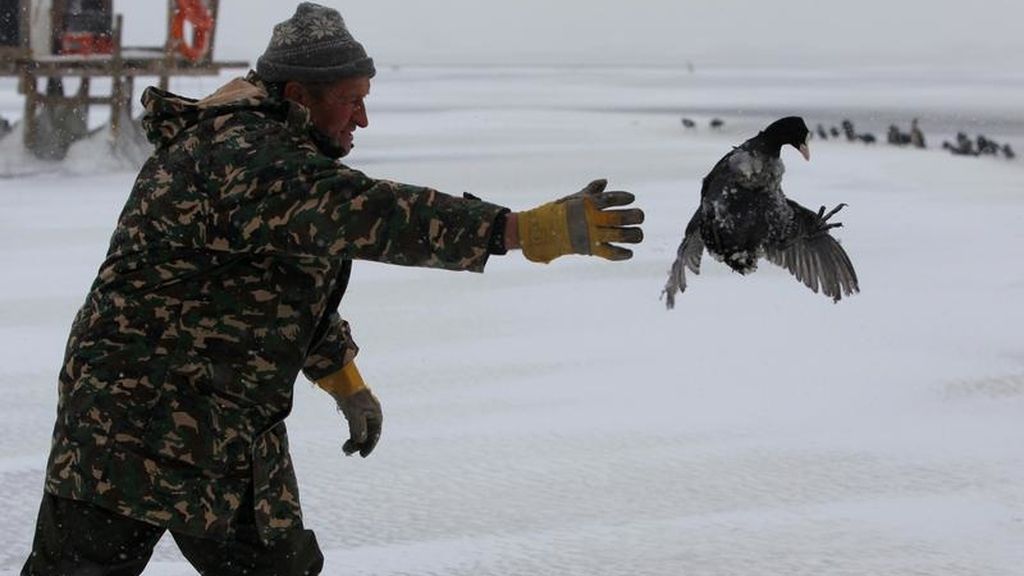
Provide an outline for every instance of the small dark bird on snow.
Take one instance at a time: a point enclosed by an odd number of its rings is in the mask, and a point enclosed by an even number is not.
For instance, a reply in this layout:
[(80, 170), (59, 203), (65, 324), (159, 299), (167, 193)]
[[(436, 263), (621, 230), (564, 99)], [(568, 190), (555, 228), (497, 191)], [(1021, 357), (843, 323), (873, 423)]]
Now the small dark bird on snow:
[(830, 129), (830, 133), (833, 138), (838, 138), (840, 135), (840, 131), (838, 127), (834, 126), (833, 125)]
[(923, 149), (927, 147), (925, 137), (919, 126), (918, 118), (913, 118), (911, 126), (910, 137), (910, 144), (915, 147)]
[(912, 140), (911, 134), (902, 132), (897, 125), (894, 124), (889, 126), (887, 137), (888, 144), (899, 146), (905, 146), (911, 144)]
[(949, 150), (955, 155), (979, 156), (979, 152), (974, 148), (974, 141), (966, 133), (958, 132), (956, 136), (957, 141), (955, 145), (950, 145)]
[(868, 133), (857, 134), (857, 138), (863, 143), (871, 145), (876, 143), (877, 139), (872, 133)]
[(709, 125), (712, 129), (720, 129), (724, 126), (725, 122), (721, 119), (716, 117), (710, 120)]
[(848, 119), (844, 119), (841, 123), (844, 134), (847, 140), (852, 142), (857, 139), (857, 134), (855, 130), (854, 125), (852, 121)]
[(858, 279), (848, 255), (828, 231), (843, 224), (829, 222), (830, 218), (846, 205), (840, 204), (826, 214), (824, 206), (816, 213), (786, 198), (781, 188), (784, 167), (780, 157), (781, 147), (790, 145), (799, 150), (807, 161), (810, 157), (807, 143), (809, 132), (801, 117), (786, 117), (772, 123), (764, 130), (726, 154), (703, 179), (700, 205), (688, 224), (663, 293), (669, 309), (673, 308), (676, 293), (686, 291), (685, 268), (698, 275), (704, 249), (738, 273), (747, 274), (756, 270), (758, 260), (763, 257), (787, 270), (814, 292), (821, 291), (835, 301), (859, 291)]
[(1013, 159), (1017, 156), (1009, 143), (1003, 145), (1002, 151), (1004, 155), (1007, 159)]
[(681, 120), (682, 125), (687, 129), (691, 129), (696, 127), (696, 123), (693, 119), (683, 117)]
[(978, 156), (978, 152), (973, 149), (973, 142), (969, 141), (966, 142), (960, 141), (955, 145), (948, 141), (943, 141), (942, 148), (957, 156)]
[(828, 140), (828, 135), (823, 125), (819, 123), (816, 129), (818, 137), (824, 140)]
[(979, 134), (976, 139), (977, 145), (977, 149), (980, 155), (997, 155), (1000, 151), (1001, 145), (983, 135)]

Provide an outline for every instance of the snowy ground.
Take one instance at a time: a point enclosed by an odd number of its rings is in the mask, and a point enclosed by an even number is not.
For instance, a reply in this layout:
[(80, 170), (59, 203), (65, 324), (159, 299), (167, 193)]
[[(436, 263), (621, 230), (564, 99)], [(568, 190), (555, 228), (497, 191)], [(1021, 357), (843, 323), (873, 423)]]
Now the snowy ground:
[[(349, 163), (374, 175), (425, 184), (522, 208), (577, 190), (594, 176), (635, 192), (647, 213), (646, 240), (628, 264), (569, 257), (541, 267), (516, 256), (494, 259), (482, 276), (357, 263), (343, 309), (361, 345), (360, 368), (386, 407), (385, 433), (376, 453), (365, 461), (340, 456), (344, 425), (326, 396), (301, 381), (289, 426), (307, 522), (318, 534), (330, 574), (759, 576), (1020, 575), (1024, 564), (1024, 354), (1020, 337), (1024, 313), (1024, 161), (950, 157), (934, 147), (956, 131), (981, 132), (1024, 149), (1024, 78), (981, 74), (965, 77), (902, 70), (819, 74), (785, 71), (555, 70), (383, 69), (370, 102), (371, 129), (359, 135)], [(0, 575), (15, 574), (28, 553), (56, 400), (55, 380), (69, 323), (97, 268), (134, 173), (100, 173), (77, 160), (36, 175), (0, 180), (0, 373)], [(863, 293), (835, 305), (767, 264), (754, 276), (742, 278), (710, 260), (671, 313), (657, 299), (685, 223), (697, 203), (700, 178), (722, 154), (776, 116), (791, 113), (833, 125), (850, 116), (861, 129), (882, 133), (888, 123), (918, 115), (934, 149), (921, 151), (815, 141), (810, 164), (788, 149), (785, 190), (807, 206), (848, 202), (840, 235), (860, 274)], [(168, 539), (160, 544), (147, 575), (193, 574)], [(217, 86), (209, 79), (173, 87), (197, 95)], [(5, 84), (0, 113), (17, 116), (17, 103)], [(716, 114), (728, 121), (724, 132), (711, 133), (705, 121)], [(678, 123), (683, 114), (702, 121), (699, 130), (686, 133)]]

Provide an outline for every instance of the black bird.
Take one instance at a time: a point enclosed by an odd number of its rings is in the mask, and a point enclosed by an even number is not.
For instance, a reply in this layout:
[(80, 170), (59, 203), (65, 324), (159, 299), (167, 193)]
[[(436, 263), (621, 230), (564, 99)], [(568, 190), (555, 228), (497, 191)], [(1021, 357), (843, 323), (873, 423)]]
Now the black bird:
[(897, 125), (894, 124), (889, 126), (887, 137), (888, 143), (892, 145), (901, 146), (909, 145), (912, 140), (911, 134), (902, 132)]
[(690, 118), (686, 118), (684, 117), (681, 121), (682, 125), (687, 129), (691, 129), (696, 127), (696, 122)]
[(848, 119), (844, 119), (841, 123), (843, 131), (847, 140), (852, 142), (857, 139), (857, 137), (853, 122)]
[(958, 132), (956, 136), (957, 140), (956, 144), (950, 147), (950, 151), (956, 155), (961, 155), (978, 156), (979, 152), (974, 148), (974, 142), (966, 133)]
[(1007, 143), (1002, 146), (1002, 151), (1004, 155), (1008, 159), (1015, 159), (1016, 155), (1010, 144)]
[(876, 144), (877, 139), (872, 133), (868, 133), (857, 134), (857, 138), (862, 142), (866, 144)]
[(835, 138), (839, 137), (840, 133), (839, 129), (835, 126), (830, 127), (830, 133), (833, 138)]
[(912, 120), (910, 135), (910, 142), (914, 147), (923, 149), (927, 147), (924, 135), (919, 126), (917, 117)]
[(819, 123), (816, 129), (817, 135), (823, 140), (828, 140), (828, 135), (823, 125)]
[(725, 122), (721, 119), (716, 117), (716, 118), (711, 119), (709, 124), (712, 129), (720, 129), (724, 126)]
[(977, 145), (977, 149), (980, 155), (997, 155), (1000, 151), (1001, 146), (999, 144), (983, 135), (979, 134), (976, 139)]
[(887, 142), (892, 145), (900, 145), (900, 131), (896, 125), (890, 125), (888, 129), (887, 136)]
[(821, 291), (835, 301), (859, 291), (857, 276), (847, 254), (828, 231), (843, 224), (827, 221), (846, 204), (840, 204), (826, 214), (824, 206), (816, 213), (786, 198), (780, 186), (784, 168), (780, 155), (782, 145), (792, 145), (809, 161), (808, 131), (802, 117), (786, 117), (774, 122), (761, 132), (726, 154), (704, 178), (701, 193), (701, 203), (688, 224), (663, 292), (668, 309), (673, 307), (676, 293), (686, 291), (685, 268), (698, 275), (704, 249), (738, 273), (747, 274), (756, 270), (758, 258), (764, 257), (787, 270), (814, 292)]

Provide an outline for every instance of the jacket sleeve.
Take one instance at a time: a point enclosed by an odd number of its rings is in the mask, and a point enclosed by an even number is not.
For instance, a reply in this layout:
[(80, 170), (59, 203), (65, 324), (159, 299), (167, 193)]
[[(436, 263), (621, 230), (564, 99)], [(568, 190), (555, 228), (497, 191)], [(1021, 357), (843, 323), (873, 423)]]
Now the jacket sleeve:
[(300, 257), (307, 256), (370, 260), (394, 264), (460, 270), (482, 271), (488, 258), (488, 243), (496, 217), (507, 209), (479, 200), (454, 197), (430, 188), (373, 179), (321, 155), (309, 141), (271, 123), (258, 131), (247, 125), (218, 131), (209, 144), (208, 154), (196, 151), (209, 186), (207, 248), (232, 252), (265, 252)]
[(358, 352), (358, 347), (353, 340), (348, 323), (341, 318), (338, 312), (334, 311), (321, 320), (323, 330), (318, 330), (318, 337), (312, 344), (307, 354), (302, 370), (305, 377), (313, 382), (340, 370), (347, 364), (353, 360)]

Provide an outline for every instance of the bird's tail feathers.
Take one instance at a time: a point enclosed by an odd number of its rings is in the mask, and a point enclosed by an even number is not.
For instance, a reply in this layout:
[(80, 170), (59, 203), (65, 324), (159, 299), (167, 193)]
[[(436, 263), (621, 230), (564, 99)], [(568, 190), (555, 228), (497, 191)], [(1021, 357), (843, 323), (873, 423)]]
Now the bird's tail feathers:
[(667, 310), (674, 308), (676, 292), (683, 293), (686, 288), (686, 277), (685, 272), (688, 267), (694, 274), (700, 274), (700, 252), (697, 252), (696, 256), (687, 249), (687, 243), (685, 240), (680, 245), (677, 251), (677, 256), (669, 273), (669, 277), (663, 290), (662, 294), (665, 298)]
[(665, 300), (667, 309), (673, 309), (675, 304), (675, 297), (677, 292), (681, 293), (685, 291), (686, 286), (685, 273), (685, 267), (681, 258), (677, 258), (674, 262), (670, 271), (668, 280), (661, 294)]

